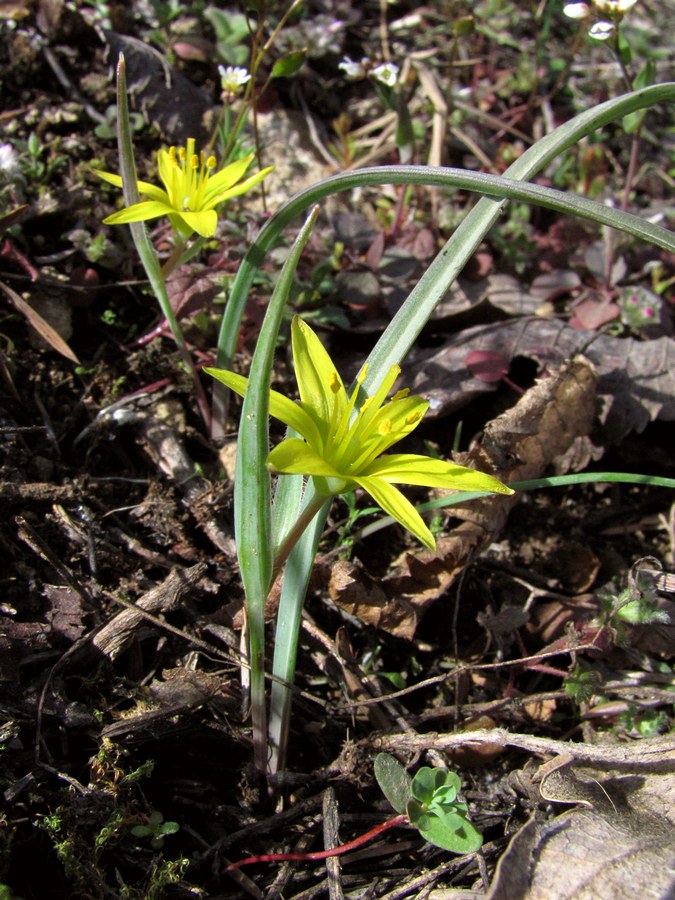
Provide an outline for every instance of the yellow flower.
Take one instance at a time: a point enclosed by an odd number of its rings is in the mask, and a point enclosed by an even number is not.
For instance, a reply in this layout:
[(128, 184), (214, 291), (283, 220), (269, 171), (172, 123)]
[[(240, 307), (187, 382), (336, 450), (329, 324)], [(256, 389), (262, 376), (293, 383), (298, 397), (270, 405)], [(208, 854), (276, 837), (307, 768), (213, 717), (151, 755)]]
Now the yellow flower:
[[(144, 181), (137, 181), (138, 191), (150, 199), (131, 205), (103, 219), (105, 224), (120, 224), (149, 220), (166, 215), (179, 236), (185, 241), (195, 232), (204, 237), (210, 237), (215, 234), (217, 223), (216, 207), (224, 201), (244, 193), (261, 181), (274, 167), (269, 167), (242, 181), (240, 181), (253, 159), (253, 153), (228, 165), (218, 172), (214, 172), (217, 164), (214, 156), (205, 157), (203, 150), (198, 156), (195, 150), (195, 139), (189, 138), (185, 147), (161, 149), (158, 155), (158, 170), (164, 189)], [(102, 180), (122, 188), (122, 178), (116, 174), (94, 170)]]
[[(287, 438), (272, 450), (267, 459), (268, 468), (276, 474), (302, 474), (312, 478), (317, 492), (326, 497), (349, 492), (359, 487), (366, 491), (380, 507), (431, 549), (435, 548), (434, 538), (417, 511), (394, 485), (405, 484), (468, 491), (480, 491), (510, 494), (514, 492), (491, 476), (438, 459), (416, 454), (382, 454), (415, 429), (428, 409), (428, 402), (401, 389), (386, 403), (387, 397), (400, 372), (399, 366), (392, 366), (375, 393), (356, 410), (358, 387), (349, 396), (333, 363), (317, 336), (297, 315), (292, 322), (292, 343), (294, 364), (300, 396), (299, 404), (272, 389), (270, 393), (270, 414), (302, 436)], [(221, 381), (241, 396), (246, 392), (247, 378), (225, 370), (206, 368), (206, 372)], [(356, 381), (361, 384), (366, 374), (365, 367)]]

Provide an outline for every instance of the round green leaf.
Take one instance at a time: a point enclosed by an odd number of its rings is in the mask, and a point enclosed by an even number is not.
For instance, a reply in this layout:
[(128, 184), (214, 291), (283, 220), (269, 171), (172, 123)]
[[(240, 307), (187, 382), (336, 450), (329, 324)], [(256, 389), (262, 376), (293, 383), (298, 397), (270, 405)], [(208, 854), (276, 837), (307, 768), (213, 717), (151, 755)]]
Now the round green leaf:
[(482, 844), (482, 836), (471, 823), (458, 813), (451, 813), (442, 817), (434, 816), (425, 816), (423, 826), (417, 826), (422, 836), (428, 841), (436, 846), (454, 853), (461, 854), (476, 852)]

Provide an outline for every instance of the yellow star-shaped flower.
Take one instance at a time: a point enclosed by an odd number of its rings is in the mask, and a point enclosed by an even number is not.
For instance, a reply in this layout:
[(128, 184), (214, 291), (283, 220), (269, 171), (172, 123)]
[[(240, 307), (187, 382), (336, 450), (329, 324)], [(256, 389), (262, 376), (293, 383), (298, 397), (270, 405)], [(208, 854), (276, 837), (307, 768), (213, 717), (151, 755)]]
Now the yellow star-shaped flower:
[[(300, 400), (299, 404), (272, 389), (270, 393), (270, 414), (302, 436), (285, 439), (269, 453), (267, 467), (276, 474), (301, 474), (312, 478), (317, 492), (326, 497), (349, 492), (361, 486), (380, 507), (431, 549), (436, 548), (433, 536), (415, 508), (394, 485), (405, 484), (465, 491), (480, 491), (510, 494), (514, 491), (489, 475), (442, 460), (415, 454), (381, 455), (415, 429), (428, 409), (428, 401), (405, 390), (399, 391), (387, 402), (387, 397), (400, 372), (399, 366), (392, 366), (375, 393), (356, 409), (358, 386), (349, 396), (329, 355), (312, 329), (296, 315), (292, 324), (292, 349)], [(245, 393), (248, 379), (226, 370), (207, 368), (206, 372), (219, 380), (241, 396)], [(361, 384), (366, 374), (363, 368), (357, 381)]]
[[(216, 207), (224, 201), (244, 193), (260, 182), (274, 167), (268, 167), (242, 181), (243, 176), (253, 160), (253, 153), (228, 165), (215, 173), (217, 163), (214, 156), (205, 157), (203, 151), (198, 155), (195, 151), (195, 140), (189, 138), (185, 147), (161, 149), (158, 155), (158, 170), (165, 189), (144, 181), (137, 181), (138, 191), (150, 199), (136, 203), (105, 218), (104, 224), (121, 224), (148, 220), (167, 215), (180, 238), (186, 240), (195, 232), (204, 237), (210, 237), (215, 234), (217, 223)], [(122, 178), (116, 174), (94, 170), (104, 181), (122, 188)]]

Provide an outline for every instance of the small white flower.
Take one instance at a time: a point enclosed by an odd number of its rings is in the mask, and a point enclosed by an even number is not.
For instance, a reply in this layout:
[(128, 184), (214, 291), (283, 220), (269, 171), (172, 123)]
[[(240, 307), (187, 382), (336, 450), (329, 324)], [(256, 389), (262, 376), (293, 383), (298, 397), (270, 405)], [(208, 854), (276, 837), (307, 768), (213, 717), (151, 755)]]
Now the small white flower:
[(615, 30), (615, 26), (613, 23), (605, 21), (598, 21), (590, 29), (588, 33), (591, 38), (595, 40), (602, 41), (608, 40), (613, 34)]
[(4, 172), (9, 176), (18, 170), (18, 163), (15, 151), (11, 144), (5, 143), (0, 145), (0, 171)]
[(365, 57), (360, 63), (353, 61), (350, 57), (346, 56), (339, 64), (338, 68), (344, 71), (347, 77), (355, 79), (362, 78), (367, 74), (367, 68), (371, 62)]
[(571, 3), (567, 3), (563, 8), (564, 15), (570, 18), (579, 20), (586, 19), (590, 14), (590, 8), (587, 3), (581, 2), (573, 2)]
[(232, 95), (238, 94), (243, 86), (250, 80), (251, 76), (245, 68), (219, 65), (218, 68), (221, 80), (221, 88), (224, 93)]
[(602, 13), (613, 15), (623, 15), (637, 3), (637, 0), (593, 0), (596, 9)]
[(372, 73), (377, 80), (389, 87), (393, 87), (397, 80), (399, 71), (399, 67), (390, 63), (385, 63), (375, 68)]

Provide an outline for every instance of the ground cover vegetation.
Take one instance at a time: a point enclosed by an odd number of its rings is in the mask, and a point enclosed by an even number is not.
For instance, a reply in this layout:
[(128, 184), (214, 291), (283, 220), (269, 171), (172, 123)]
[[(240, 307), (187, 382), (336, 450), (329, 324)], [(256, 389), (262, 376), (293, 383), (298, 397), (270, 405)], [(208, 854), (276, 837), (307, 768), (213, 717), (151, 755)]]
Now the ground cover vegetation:
[(190, 3), (136, 0), (127, 4), (19, 0), (0, 4), (0, 558), (0, 768), (3, 792), (0, 864), (1, 897), (447, 898), (457, 889), (475, 897), (619, 896), (647, 885), (656, 897), (672, 892), (675, 804), (675, 511), (671, 424), (675, 420), (672, 204), (672, 16), (658, 2), (328, 2)]

